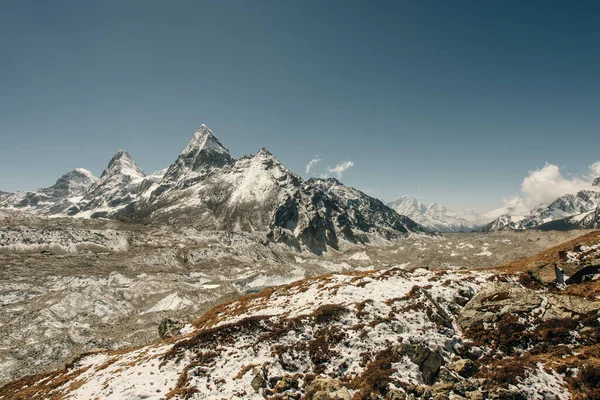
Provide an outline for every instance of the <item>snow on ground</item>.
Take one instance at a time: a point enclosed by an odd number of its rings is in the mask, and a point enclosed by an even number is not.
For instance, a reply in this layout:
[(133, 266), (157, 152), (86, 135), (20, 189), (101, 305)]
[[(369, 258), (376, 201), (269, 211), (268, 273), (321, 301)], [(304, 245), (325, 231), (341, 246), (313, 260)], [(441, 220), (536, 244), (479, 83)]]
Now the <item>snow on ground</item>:
[(567, 261), (571, 263), (580, 264), (588, 260), (596, 258), (600, 256), (600, 243), (590, 246), (582, 245), (576, 250), (567, 252)]
[(527, 399), (536, 400), (556, 399), (557, 400), (566, 400), (572, 398), (567, 388), (566, 382), (554, 371), (548, 372), (541, 363), (537, 363), (537, 371), (534, 371), (530, 374), (517, 385), (511, 385), (511, 388), (515, 388), (527, 396)]
[(359, 252), (355, 253), (349, 257), (350, 260), (354, 260), (365, 261), (371, 260), (371, 259), (364, 250), (363, 252)]
[[(81, 358), (69, 372), (58, 372), (41, 383), (48, 396), (64, 396), (71, 399), (101, 398), (106, 399), (160, 399), (170, 393), (174, 395), (188, 393), (194, 398), (210, 399), (233, 398), (255, 399), (263, 398), (262, 390), (255, 391), (252, 386), (257, 374), (280, 377), (293, 371), (302, 383), (305, 375), (316, 373), (322, 374), (357, 376), (365, 372), (364, 356), (387, 350), (395, 343), (412, 344), (426, 343), (429, 348), (436, 349), (448, 360), (454, 346), (461, 342), (461, 332), (453, 328), (439, 329), (427, 314), (433, 303), (417, 308), (406, 306), (416, 301), (428, 302), (427, 298), (438, 299), (446, 313), (453, 314), (445, 304), (463, 291), (474, 293), (484, 285), (489, 274), (476, 272), (415, 270), (410, 272), (396, 269), (350, 275), (337, 275), (305, 281), (278, 289), (269, 294), (223, 306), (220, 313), (195, 323), (200, 329), (172, 343), (150, 345), (133, 351), (96, 354)], [(410, 384), (422, 384), (420, 369), (405, 356), (393, 365), (398, 370), (393, 379)], [(300, 343), (331, 346), (326, 352), (329, 361), (321, 366), (301, 347), (296, 347)], [(343, 339), (331, 341), (318, 335), (333, 334), (338, 328), (343, 332)], [(317, 316), (330, 305), (335, 305), (338, 314)], [(261, 337), (284, 327), (288, 328), (266, 340)], [(178, 303), (174, 296), (168, 296), (163, 305)], [(55, 387), (52, 382), (61, 380), (68, 373), (68, 381)], [(36, 382), (30, 382), (28, 390), (37, 390)], [(302, 323), (290, 325), (284, 321), (297, 321)], [(200, 393), (192, 388), (202, 388)]]
[(148, 313), (183, 309), (194, 304), (191, 300), (185, 297), (180, 297), (178, 293), (172, 293), (165, 297), (157, 303), (151, 308), (146, 311), (141, 312), (140, 314), (144, 314)]

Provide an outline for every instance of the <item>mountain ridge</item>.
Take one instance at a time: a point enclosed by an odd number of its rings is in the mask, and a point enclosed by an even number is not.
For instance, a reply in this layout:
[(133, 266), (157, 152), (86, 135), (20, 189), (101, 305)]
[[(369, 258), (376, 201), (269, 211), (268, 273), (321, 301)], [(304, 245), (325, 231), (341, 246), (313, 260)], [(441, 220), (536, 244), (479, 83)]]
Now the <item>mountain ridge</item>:
[[(553, 228), (561, 230), (570, 229), (586, 229), (579, 226), (593, 225), (588, 216), (596, 211), (600, 205), (600, 191), (590, 190), (582, 190), (574, 194), (567, 194), (560, 197), (545, 206), (539, 206), (534, 208), (524, 215), (515, 215), (505, 214), (481, 228), (481, 232), (487, 232), (507, 230), (542, 229), (551, 229)], [(579, 225), (579, 222), (588, 219), (588, 224)]]
[[(427, 232), (427, 230), (407, 217), (403, 217), (378, 200), (336, 181), (334, 193), (319, 180), (305, 180), (287, 168), (265, 148), (250, 156), (244, 156), (236, 160), (208, 127), (202, 125), (195, 133), (182, 152), (163, 174), (147, 176), (127, 151), (119, 150), (112, 158), (100, 178), (88, 178), (89, 182), (80, 193), (69, 201), (56, 197), (61, 207), (38, 207), (37, 203), (29, 202), (22, 207), (8, 196), (0, 199), (0, 206), (17, 208), (47, 216), (72, 216), (80, 218), (110, 218), (143, 223), (171, 223), (203, 229), (233, 231), (264, 232), (268, 240), (283, 242), (300, 250), (304, 248), (316, 253), (326, 252), (328, 248), (339, 249), (342, 245), (387, 240), (413, 232)], [(34, 198), (37, 192), (27, 192)]]
[(468, 232), (477, 229), (484, 224), (484, 220), (483, 216), (471, 210), (464, 210), (454, 211), (437, 202), (426, 204), (411, 196), (405, 195), (392, 202), (386, 204), (400, 214), (405, 215), (420, 224), (432, 230), (442, 232)]

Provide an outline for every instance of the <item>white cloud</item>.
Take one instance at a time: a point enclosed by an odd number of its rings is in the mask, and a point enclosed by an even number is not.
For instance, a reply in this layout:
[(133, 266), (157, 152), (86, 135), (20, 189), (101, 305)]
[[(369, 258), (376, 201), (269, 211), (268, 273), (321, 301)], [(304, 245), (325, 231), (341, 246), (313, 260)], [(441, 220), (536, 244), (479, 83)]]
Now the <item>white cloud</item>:
[(600, 161), (599, 161), (589, 166), (590, 172), (593, 174), (591, 178), (593, 179), (600, 176)]
[(313, 167), (322, 160), (317, 156), (315, 156), (306, 166), (306, 173), (309, 173), (312, 167)]
[(493, 219), (498, 217), (503, 214), (519, 215), (523, 215), (535, 207), (542, 205), (546, 205), (560, 197), (566, 194), (574, 194), (581, 190), (593, 190), (590, 181), (595, 177), (600, 175), (600, 161), (588, 166), (592, 175), (581, 177), (572, 176), (567, 178), (562, 174), (558, 166), (547, 162), (542, 168), (530, 172), (521, 183), (521, 194), (504, 199), (504, 206), (484, 214), (487, 218)]
[(553, 164), (547, 163), (543, 168), (530, 172), (528, 176), (524, 179), (521, 185), (521, 190), (523, 193), (523, 199), (526, 206), (532, 208), (541, 204), (547, 204), (561, 196), (570, 193), (575, 193), (582, 190), (591, 188), (591, 183), (577, 177), (566, 178), (562, 175), (559, 167)]
[(355, 164), (351, 161), (344, 161), (333, 167), (328, 168), (327, 171), (329, 173), (335, 173), (340, 179), (342, 176), (343, 172), (352, 167)]

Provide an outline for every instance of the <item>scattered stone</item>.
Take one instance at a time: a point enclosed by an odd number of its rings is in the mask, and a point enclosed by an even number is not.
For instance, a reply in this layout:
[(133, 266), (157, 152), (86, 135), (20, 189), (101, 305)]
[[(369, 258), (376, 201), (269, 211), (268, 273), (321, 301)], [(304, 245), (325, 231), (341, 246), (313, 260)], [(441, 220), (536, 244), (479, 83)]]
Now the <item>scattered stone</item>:
[(262, 375), (259, 373), (257, 373), (252, 380), (251, 383), (252, 388), (254, 389), (257, 394), (261, 389), (266, 387), (266, 382)]
[(158, 329), (159, 337), (164, 340), (164, 339), (179, 336), (185, 324), (183, 322), (166, 318), (160, 322)]
[(476, 390), (478, 391), (470, 391), (465, 393), (465, 397), (470, 400), (484, 400), (485, 398), (484, 393), (480, 391)]
[(457, 321), (462, 330), (466, 330), (478, 323), (492, 323), (498, 320), (503, 314), (512, 314), (531, 313), (535, 310), (543, 310), (541, 318), (545, 320), (556, 318), (569, 318), (576, 314), (586, 314), (600, 309), (600, 302), (592, 302), (575, 296), (559, 295), (550, 293), (542, 295), (533, 290), (522, 287), (515, 283), (495, 282), (486, 286), (467, 304), (458, 317)]
[(464, 378), (461, 377), (456, 373), (443, 366), (441, 367), (440, 367), (437, 379), (442, 383), (455, 383), (459, 382), (459, 381)]
[(385, 399), (388, 400), (404, 400), (409, 399), (411, 395), (414, 400), (415, 396), (412, 394), (406, 395), (406, 393), (400, 390), (396, 389), (391, 389), (386, 395)]
[(315, 379), (307, 388), (304, 400), (352, 400), (349, 391), (343, 386), (339, 380), (335, 379)]
[(476, 370), (476, 366), (474, 362), (468, 359), (460, 359), (445, 366), (450, 370), (456, 373), (462, 377), (467, 378), (471, 376)]
[(407, 344), (403, 343), (394, 347), (394, 352), (401, 356), (406, 356), (419, 367), (423, 378), (423, 382), (428, 385), (432, 385), (436, 380), (441, 366), (444, 366), (444, 360), (442, 356), (436, 352), (434, 352), (424, 345), (420, 344)]
[(298, 389), (299, 385), (298, 379), (292, 376), (288, 375), (286, 375), (278, 382), (274, 389), (275, 393), (281, 393), (294, 389)]

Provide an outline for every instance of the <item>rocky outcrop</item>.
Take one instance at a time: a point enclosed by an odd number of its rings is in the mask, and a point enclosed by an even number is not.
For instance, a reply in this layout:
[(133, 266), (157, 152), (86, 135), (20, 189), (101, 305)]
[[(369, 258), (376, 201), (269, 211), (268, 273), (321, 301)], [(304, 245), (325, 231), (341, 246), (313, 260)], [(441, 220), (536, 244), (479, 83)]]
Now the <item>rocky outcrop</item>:
[(534, 314), (537, 319), (544, 320), (570, 318), (579, 314), (586, 314), (600, 310), (600, 302), (591, 302), (575, 296), (560, 295), (551, 293), (543, 293), (525, 288), (515, 283), (495, 282), (484, 287), (462, 310), (457, 320), (458, 324), (463, 330), (467, 330), (477, 325), (493, 323), (498, 321), (504, 315), (527, 315)]
[(110, 215), (113, 212), (124, 207), (133, 202), (146, 175), (128, 152), (124, 150), (119, 150), (112, 158), (107, 167), (103, 172), (100, 179), (92, 185), (86, 193), (84, 197), (76, 206), (80, 211), (91, 211), (90, 215), (102, 213), (102, 217)]
[(158, 329), (159, 337), (162, 339), (170, 338), (181, 335), (181, 330), (183, 329), (185, 324), (181, 321), (173, 320), (169, 318), (165, 318), (160, 322)]
[(394, 348), (394, 352), (401, 357), (408, 357), (414, 364), (418, 366), (422, 376), (423, 382), (428, 385), (432, 385), (436, 381), (441, 368), (445, 363), (443, 356), (438, 351), (433, 351), (427, 346), (423, 344), (407, 344), (403, 343)]

